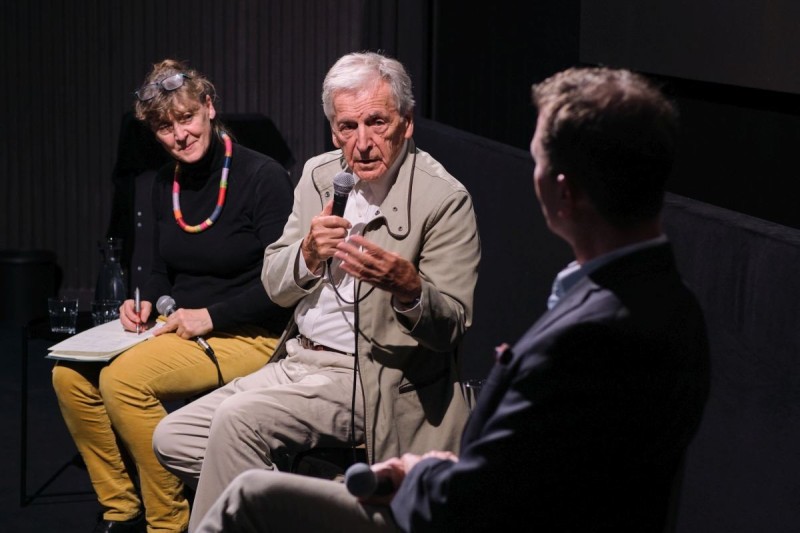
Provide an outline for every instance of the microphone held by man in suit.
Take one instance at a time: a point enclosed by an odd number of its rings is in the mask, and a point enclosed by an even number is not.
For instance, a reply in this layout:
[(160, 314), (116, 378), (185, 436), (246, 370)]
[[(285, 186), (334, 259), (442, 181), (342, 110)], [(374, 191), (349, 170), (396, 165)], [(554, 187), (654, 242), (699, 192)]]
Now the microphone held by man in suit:
[(372, 496), (382, 496), (390, 494), (396, 489), (390, 477), (380, 477), (365, 463), (355, 463), (348, 468), (345, 473), (345, 484), (349, 492), (353, 495), (360, 498), (364, 498)]

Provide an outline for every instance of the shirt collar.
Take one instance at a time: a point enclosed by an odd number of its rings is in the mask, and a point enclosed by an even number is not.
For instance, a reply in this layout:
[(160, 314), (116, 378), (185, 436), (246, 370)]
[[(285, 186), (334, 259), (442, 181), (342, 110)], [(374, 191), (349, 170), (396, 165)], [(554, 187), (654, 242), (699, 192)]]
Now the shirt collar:
[(582, 279), (603, 266), (618, 258), (646, 248), (652, 247), (666, 243), (668, 238), (663, 234), (655, 238), (643, 241), (622, 247), (597, 257), (581, 265), (574, 261), (570, 262), (567, 266), (558, 273), (553, 283), (552, 290), (547, 302), (548, 309), (552, 309), (569, 290), (573, 287)]

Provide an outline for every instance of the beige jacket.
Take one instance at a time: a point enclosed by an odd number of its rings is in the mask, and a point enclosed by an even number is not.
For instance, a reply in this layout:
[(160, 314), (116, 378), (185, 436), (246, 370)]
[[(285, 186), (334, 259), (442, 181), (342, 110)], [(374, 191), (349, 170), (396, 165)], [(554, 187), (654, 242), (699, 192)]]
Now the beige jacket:
[[(480, 258), (480, 241), (471, 197), (464, 187), (428, 154), (415, 148), (411, 139), (398, 176), (380, 207), (380, 214), (368, 223), (364, 230), (365, 237), (385, 249), (398, 253), (416, 266), (422, 279), (423, 314), (415, 325), (392, 309), (390, 292), (374, 289), (359, 305), (358, 353), (365, 408), (366, 447), (371, 462), (380, 461), (406, 452), (423, 453), (432, 449), (458, 451), (461, 434), (468, 412), (458, 379), (456, 361), (457, 347), (472, 321), (474, 292)], [(262, 279), (270, 298), (279, 305), (289, 307), (320, 288), (322, 281), (304, 287), (297, 285), (296, 268), (301, 243), (313, 218), (333, 196), (333, 178), (345, 165), (341, 151), (337, 150), (314, 157), (307, 162), (295, 191), (293, 209), (280, 239), (266, 249)], [(296, 326), (292, 322), (284, 335), (284, 341)], [(362, 296), (370, 287), (365, 283), (359, 291), (357, 282), (357, 290)], [(282, 345), (275, 354), (281, 357)]]

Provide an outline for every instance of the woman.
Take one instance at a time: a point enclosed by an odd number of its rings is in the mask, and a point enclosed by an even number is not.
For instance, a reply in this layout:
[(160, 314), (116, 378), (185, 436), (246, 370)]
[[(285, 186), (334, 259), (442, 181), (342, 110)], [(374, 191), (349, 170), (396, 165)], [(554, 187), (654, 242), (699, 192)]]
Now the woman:
[[(126, 351), (107, 364), (60, 362), (53, 369), (53, 382), (62, 415), (83, 458), (104, 513), (99, 530), (107, 532), (134, 531), (147, 531), (186, 531), (190, 510), (180, 481), (161, 466), (152, 451), (152, 430), (166, 414), (162, 401), (191, 397), (260, 368), (269, 360), (291, 313), (270, 301), (260, 281), (264, 248), (279, 237), (291, 209), (293, 188), (285, 168), (272, 159), (234, 143), (216, 117), (214, 85), (201, 74), (178, 61), (167, 59), (155, 65), (136, 94), (135, 116), (147, 124), (174, 161), (159, 170), (153, 189), (155, 224), (153, 267), (138, 307), (132, 299), (124, 302), (120, 309), (121, 322), (128, 331), (142, 330), (157, 315), (156, 304), (163, 294), (174, 299), (164, 326), (154, 331), (154, 337)], [(201, 335), (210, 347), (205, 349), (195, 340)], [(136, 468), (125, 466), (129, 457)], [(133, 478), (138, 473), (138, 491)]]

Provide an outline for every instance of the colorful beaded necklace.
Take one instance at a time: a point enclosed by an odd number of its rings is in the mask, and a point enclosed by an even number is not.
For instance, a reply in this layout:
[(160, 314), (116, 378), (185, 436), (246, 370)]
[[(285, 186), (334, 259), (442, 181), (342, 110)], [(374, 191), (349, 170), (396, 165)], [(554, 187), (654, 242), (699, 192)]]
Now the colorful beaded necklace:
[(232, 155), (232, 143), (230, 137), (225, 133), (221, 134), (225, 144), (225, 157), (220, 181), (218, 198), (217, 203), (210, 217), (198, 225), (191, 226), (185, 223), (181, 210), (179, 198), (180, 188), (179, 180), (180, 168), (180, 164), (176, 163), (174, 174), (172, 193), (173, 212), (175, 219), (180, 227), (186, 232), (191, 233), (198, 233), (204, 231), (214, 224), (221, 214), (226, 199), (227, 183)]

